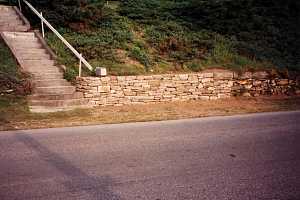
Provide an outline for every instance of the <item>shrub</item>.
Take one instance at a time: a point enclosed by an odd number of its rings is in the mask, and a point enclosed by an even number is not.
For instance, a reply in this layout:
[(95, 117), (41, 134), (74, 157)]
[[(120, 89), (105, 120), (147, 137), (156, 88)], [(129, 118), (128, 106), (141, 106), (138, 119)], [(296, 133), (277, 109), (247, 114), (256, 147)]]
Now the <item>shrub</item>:
[(129, 55), (129, 56), (135, 59), (145, 66), (146, 70), (148, 71), (151, 64), (151, 63), (150, 59), (148, 55), (145, 51), (146, 50), (144, 50), (139, 47), (135, 46), (130, 50)]
[[(52, 23), (58, 26), (64, 27), (68, 27), (72, 23), (82, 22), (87, 23), (91, 21), (99, 20), (103, 18), (103, 11), (105, 0), (30, 0), (29, 2), (35, 7), (39, 10), (43, 11), (46, 18)], [(32, 19), (36, 19), (29, 10), (26, 15)]]
[(235, 53), (235, 50), (231, 41), (225, 38), (220, 36), (216, 36), (215, 41), (213, 42), (215, 42), (214, 46), (212, 50), (212, 56), (216, 63), (222, 63), (231, 62)]
[(194, 61), (187, 63), (187, 68), (194, 72), (198, 72), (202, 70), (203, 68), (202, 69), (202, 64), (199, 62)]
[(12, 76), (16, 76), (16, 78), (19, 74), (18, 71), (18, 67), (17, 63), (9, 49), (5, 44), (3, 40), (0, 37), (0, 72), (2, 72), (8, 74)]
[(76, 76), (78, 76), (78, 71), (71, 67), (68, 67), (65, 72), (64, 74), (64, 78), (69, 81), (71, 81), (75, 80)]

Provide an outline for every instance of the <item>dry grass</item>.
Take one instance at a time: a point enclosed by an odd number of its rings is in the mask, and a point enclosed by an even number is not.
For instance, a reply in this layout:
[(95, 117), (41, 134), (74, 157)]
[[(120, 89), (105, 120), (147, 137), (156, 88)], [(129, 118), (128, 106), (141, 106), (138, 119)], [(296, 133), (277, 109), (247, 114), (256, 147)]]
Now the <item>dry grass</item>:
[(221, 116), (238, 114), (275, 111), (298, 110), (300, 109), (300, 97), (263, 97), (259, 98), (233, 98), (224, 100), (210, 101), (199, 101), (179, 102), (165, 103), (146, 105), (136, 105), (117, 107), (99, 107), (92, 109), (82, 109), (66, 112), (61, 112), (45, 114), (35, 114), (29, 113), (26, 109), (25, 102), (21, 100), (14, 102), (10, 102), (10, 105), (0, 109), (0, 130), (30, 129), (39, 128), (46, 128), (72, 126), (101, 124), (118, 123), (143, 121), (164, 120), (191, 118), (214, 116)]

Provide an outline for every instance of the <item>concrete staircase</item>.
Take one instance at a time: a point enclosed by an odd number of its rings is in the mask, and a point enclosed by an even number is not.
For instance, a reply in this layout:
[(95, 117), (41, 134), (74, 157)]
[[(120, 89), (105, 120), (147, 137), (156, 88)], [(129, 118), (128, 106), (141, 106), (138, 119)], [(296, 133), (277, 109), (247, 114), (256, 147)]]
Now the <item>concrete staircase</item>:
[[(12, 10), (12, 7), (0, 6), (0, 22), (6, 21), (9, 26), (1, 26), (0, 33), (2, 37), (11, 50), (19, 64), (22, 70), (32, 74), (32, 81), (34, 85), (34, 89), (33, 94), (28, 97), (29, 106), (32, 112), (50, 112), (70, 110), (76, 108), (88, 107), (88, 101), (83, 98), (83, 94), (75, 91), (75, 87), (73, 86), (63, 78), (63, 73), (62, 69), (58, 67), (55, 61), (49, 53), (46, 48), (40, 40), (42, 40), (33, 32), (26, 32), (27, 30), (22, 26), (20, 22), (13, 22), (17, 20), (18, 14)], [(14, 32), (10, 31), (14, 29)]]
[(5, 6), (1, 6), (0, 4), (0, 31), (28, 31), (30, 28), (30, 26), (28, 22), (22, 15), (18, 10), (16, 7)]

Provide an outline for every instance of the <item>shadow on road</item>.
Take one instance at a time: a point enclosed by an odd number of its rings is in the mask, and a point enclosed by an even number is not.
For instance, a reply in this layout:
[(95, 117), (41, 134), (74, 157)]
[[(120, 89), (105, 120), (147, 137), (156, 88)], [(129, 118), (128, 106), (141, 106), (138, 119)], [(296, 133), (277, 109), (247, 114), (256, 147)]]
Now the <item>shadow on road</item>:
[(53, 152), (44, 146), (35, 139), (29, 135), (20, 131), (14, 135), (15, 137), (38, 155), (40, 159), (46, 162), (53, 167), (60, 173), (64, 174), (67, 178), (67, 180), (63, 182), (59, 182), (58, 184), (63, 184), (66, 188), (66, 192), (75, 193), (84, 193), (89, 195), (89, 199), (110, 200), (121, 200), (121, 198), (110, 189), (113, 183), (110, 177), (108, 176), (99, 177), (95, 177), (91, 176), (84, 172), (79, 168), (75, 166), (69, 161), (65, 159), (57, 153)]

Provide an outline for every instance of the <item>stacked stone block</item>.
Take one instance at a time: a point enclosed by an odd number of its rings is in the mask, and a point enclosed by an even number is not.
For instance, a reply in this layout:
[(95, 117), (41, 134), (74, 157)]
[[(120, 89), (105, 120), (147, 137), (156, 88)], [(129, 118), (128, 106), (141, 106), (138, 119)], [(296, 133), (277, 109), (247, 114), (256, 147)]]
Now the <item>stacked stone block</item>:
[(160, 75), (138, 76), (123, 76), (97, 77), (77, 77), (77, 90), (84, 93), (84, 98), (89, 99), (90, 105), (110, 106), (108, 105), (117, 106), (132, 104), (141, 104), (163, 102), (197, 100), (214, 100), (226, 98), (233, 96), (252, 96), (269, 95), (292, 94), (299, 94), (299, 79), (292, 80), (276, 78), (270, 79), (267, 72), (260, 72), (252, 73), (248, 72), (240, 75), (230, 71), (221, 71), (217, 72), (210, 72), (191, 74), (168, 74)]
[(258, 72), (252, 73), (248, 72), (236, 78), (233, 89), (235, 95), (240, 96), (251, 96), (274, 95), (296, 95), (300, 93), (300, 81), (299, 77), (294, 77), (293, 79), (274, 77), (270, 77), (269, 73), (263, 72)]
[(163, 75), (141, 76), (116, 76), (97, 78), (99, 77), (85, 77), (77, 78), (77, 90), (84, 93), (85, 98), (89, 98), (91, 103), (95, 105), (118, 105), (135, 104), (176, 101), (200, 100), (213, 100), (223, 98), (229, 98), (232, 94), (232, 88), (234, 84), (232, 71), (227, 73), (209, 73), (187, 74), (171, 74)]

